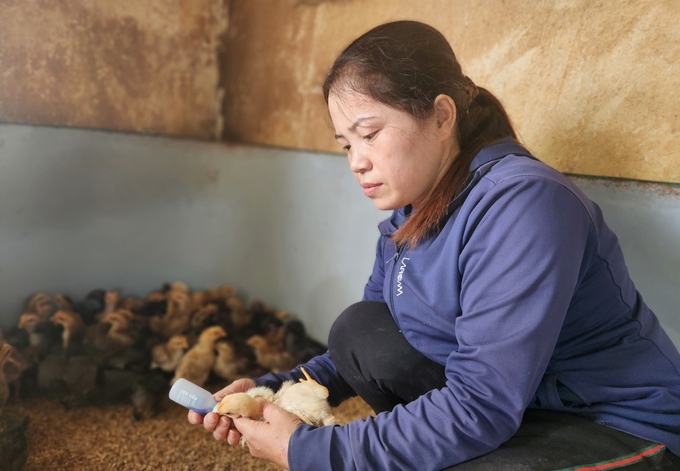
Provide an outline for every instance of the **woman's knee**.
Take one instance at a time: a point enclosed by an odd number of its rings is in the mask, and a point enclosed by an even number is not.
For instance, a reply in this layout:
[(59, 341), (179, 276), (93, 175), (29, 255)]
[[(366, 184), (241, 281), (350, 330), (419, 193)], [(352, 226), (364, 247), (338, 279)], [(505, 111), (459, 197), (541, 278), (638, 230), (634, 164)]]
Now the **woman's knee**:
[(345, 309), (338, 317), (333, 324), (329, 333), (328, 344), (329, 350), (342, 351), (351, 350), (357, 343), (360, 345), (365, 343), (370, 337), (374, 335), (374, 329), (368, 324), (376, 320), (374, 316), (380, 316), (381, 311), (386, 311), (391, 318), (386, 304), (373, 301), (362, 301), (354, 304)]

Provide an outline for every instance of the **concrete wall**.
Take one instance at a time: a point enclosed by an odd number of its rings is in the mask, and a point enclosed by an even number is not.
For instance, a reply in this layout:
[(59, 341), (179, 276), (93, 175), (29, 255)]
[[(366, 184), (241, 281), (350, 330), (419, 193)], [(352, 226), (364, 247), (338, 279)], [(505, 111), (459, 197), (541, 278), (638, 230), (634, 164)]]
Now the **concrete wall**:
[[(34, 291), (65, 292), (81, 298), (92, 288), (121, 289), (126, 293), (144, 295), (167, 281), (183, 280), (198, 289), (231, 282), (249, 299), (257, 298), (301, 317), (315, 337), (325, 340), (334, 319), (346, 306), (360, 298), (373, 263), (378, 222), (389, 215), (378, 210), (362, 195), (344, 160), (331, 154), (92, 131), (0, 124), (0, 326), (7, 326), (17, 321), (23, 299)], [(576, 183), (602, 207), (605, 217), (620, 239), (634, 281), (646, 301), (658, 315), (677, 346), (680, 342), (680, 188), (668, 185), (619, 182), (596, 178), (575, 178)]]
[(0, 121), (22, 123), (73, 126), (190, 136), (212, 140), (222, 135), (222, 112), (223, 88), (221, 84), (220, 58), (223, 53), (223, 35), (228, 23), (228, 0), (0, 0)]
[(230, 27), (227, 33), (225, 121), (225, 136), (245, 142), (328, 151), (341, 151), (325, 121), (326, 113), (320, 85), (335, 57), (357, 36), (386, 21), (405, 19), (419, 20), (438, 28), (447, 37), (466, 73), (478, 84), (490, 89), (504, 103), (524, 142), (536, 155), (565, 173), (680, 183), (680, 94), (678, 88), (680, 73), (680, 3), (676, 0), (544, 0), (533, 2), (518, 0), (232, 0), (230, 7)]

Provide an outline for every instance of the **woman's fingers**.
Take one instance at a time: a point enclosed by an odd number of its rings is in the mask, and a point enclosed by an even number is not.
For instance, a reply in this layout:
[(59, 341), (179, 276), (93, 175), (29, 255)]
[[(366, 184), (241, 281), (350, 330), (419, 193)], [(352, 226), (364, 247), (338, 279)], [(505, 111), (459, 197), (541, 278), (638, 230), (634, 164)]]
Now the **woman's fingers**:
[(189, 411), (188, 414), (188, 420), (191, 424), (196, 425), (201, 424), (203, 421), (203, 416), (193, 411)]
[(213, 435), (216, 440), (226, 440), (231, 424), (231, 420), (227, 417), (223, 416), (220, 417), (216, 426), (213, 431)]
[(203, 417), (203, 422), (204, 428), (208, 431), (213, 432), (217, 426), (220, 418), (219, 414), (213, 413), (212, 412), (207, 414)]
[(303, 422), (298, 417), (282, 409), (271, 403), (265, 401), (263, 405), (263, 415), (266, 422), (256, 421), (245, 418), (238, 418), (234, 420), (234, 424), (247, 440), (250, 452), (253, 456), (267, 460), (287, 469), (287, 462), (288, 442), (295, 428)]
[(241, 436), (240, 432), (232, 425), (227, 434), (227, 442), (232, 446), (236, 445), (240, 442)]
[(226, 395), (238, 392), (245, 392), (255, 387), (256, 386), (255, 382), (251, 379), (247, 378), (243, 378), (235, 381), (228, 386), (217, 392), (213, 394), (213, 398), (217, 401), (221, 401)]

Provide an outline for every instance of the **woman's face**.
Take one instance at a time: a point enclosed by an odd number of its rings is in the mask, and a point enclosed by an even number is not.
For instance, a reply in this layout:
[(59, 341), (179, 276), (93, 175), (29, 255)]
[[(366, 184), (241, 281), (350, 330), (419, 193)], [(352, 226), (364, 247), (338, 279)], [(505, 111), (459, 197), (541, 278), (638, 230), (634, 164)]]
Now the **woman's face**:
[(419, 122), (410, 114), (378, 102), (364, 95), (351, 91), (338, 92), (329, 95), (329, 112), (335, 128), (336, 138), (347, 152), (350, 168), (361, 185), (366, 196), (372, 199), (377, 208), (383, 210), (393, 210), (410, 204), (417, 209), (440, 175), (445, 171), (451, 156), (451, 139), (443, 139), (436, 115)]

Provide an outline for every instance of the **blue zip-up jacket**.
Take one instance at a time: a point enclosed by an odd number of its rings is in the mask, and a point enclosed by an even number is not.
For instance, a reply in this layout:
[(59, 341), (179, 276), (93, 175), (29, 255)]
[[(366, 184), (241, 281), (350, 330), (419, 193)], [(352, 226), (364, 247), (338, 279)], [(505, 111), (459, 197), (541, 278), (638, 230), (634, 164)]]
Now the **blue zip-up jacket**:
[[(600, 209), (563, 175), (530, 156), (529, 152), (509, 138), (481, 151), (472, 162), (473, 179), (449, 207), (450, 216), (440, 233), (411, 250), (398, 251), (389, 236), (404, 223), (409, 207), (396, 210), (390, 219), (382, 222), (374, 269), (365, 290), (364, 300), (385, 301), (409, 343), (430, 359), (446, 366), (446, 387), (426, 394), (405, 406), (341, 426), (298, 426), (288, 444), (290, 471), (439, 470), (494, 450), (516, 433), (526, 408), (539, 408), (575, 413), (639, 437), (666, 445), (673, 453), (680, 454), (680, 355), (630, 280), (616, 236), (605, 224)], [(338, 374), (327, 352), (304, 365), (319, 382), (328, 386), (333, 405), (355, 394)], [(255, 381), (260, 385), (278, 386), (284, 380), (301, 378), (299, 367), (288, 374), (269, 374)]]

